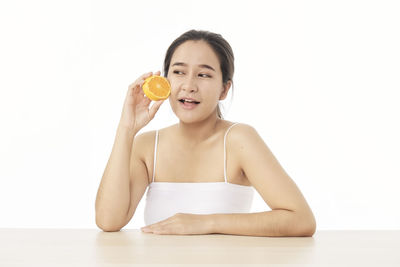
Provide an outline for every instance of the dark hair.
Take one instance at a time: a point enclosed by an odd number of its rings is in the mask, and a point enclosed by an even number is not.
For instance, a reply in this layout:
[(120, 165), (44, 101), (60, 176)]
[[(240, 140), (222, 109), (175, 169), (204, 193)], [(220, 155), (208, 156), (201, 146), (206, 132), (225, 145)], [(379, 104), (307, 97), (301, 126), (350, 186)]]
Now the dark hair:
[[(172, 56), (178, 46), (182, 44), (187, 41), (195, 41), (202, 40), (208, 43), (216, 54), (219, 60), (222, 76), (224, 86), (230, 80), (233, 84), (234, 64), (234, 57), (232, 49), (228, 42), (219, 34), (214, 33), (207, 31), (203, 31), (191, 30), (184, 33), (175, 40), (171, 44), (168, 49), (165, 56), (163, 70), (164, 68), (164, 76), (167, 77)], [(222, 113), (218, 104), (217, 113), (218, 117), (222, 119)]]

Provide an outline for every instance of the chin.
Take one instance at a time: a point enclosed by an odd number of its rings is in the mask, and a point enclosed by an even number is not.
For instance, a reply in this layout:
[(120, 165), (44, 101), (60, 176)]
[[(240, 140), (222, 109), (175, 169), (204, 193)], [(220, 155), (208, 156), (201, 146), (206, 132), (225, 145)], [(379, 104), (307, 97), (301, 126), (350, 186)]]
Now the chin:
[(196, 116), (184, 116), (187, 114), (181, 115), (183, 114), (179, 115), (176, 114), (178, 119), (180, 120), (180, 122), (186, 123), (190, 124), (188, 123), (195, 123), (203, 120), (203, 119)]
[(177, 106), (171, 105), (172, 110), (178, 119), (183, 123), (189, 123), (187, 124), (193, 123), (203, 122), (215, 114), (211, 111), (209, 114), (205, 114), (204, 110), (198, 109), (200, 110), (192, 111), (187, 111), (183, 110)]
[(188, 124), (193, 123), (197, 123), (205, 121), (211, 117), (213, 115), (211, 114), (205, 116), (205, 115), (202, 116), (198, 114), (199, 115), (193, 114), (176, 114), (175, 112), (175, 114), (180, 121), (180, 122)]

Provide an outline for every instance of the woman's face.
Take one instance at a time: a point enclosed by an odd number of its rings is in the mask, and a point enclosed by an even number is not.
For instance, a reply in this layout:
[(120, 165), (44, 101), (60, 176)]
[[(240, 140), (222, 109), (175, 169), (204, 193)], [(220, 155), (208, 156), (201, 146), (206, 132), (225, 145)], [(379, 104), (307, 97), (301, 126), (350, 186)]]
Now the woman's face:
[(201, 121), (206, 119), (211, 116), (217, 116), (216, 109), (219, 101), (225, 98), (228, 90), (224, 91), (222, 80), (222, 75), (219, 61), (216, 54), (206, 42), (202, 41), (187, 41), (177, 47), (172, 57), (167, 77), (171, 85), (171, 94), (169, 98), (170, 104), (174, 112), (180, 120), (187, 123)]

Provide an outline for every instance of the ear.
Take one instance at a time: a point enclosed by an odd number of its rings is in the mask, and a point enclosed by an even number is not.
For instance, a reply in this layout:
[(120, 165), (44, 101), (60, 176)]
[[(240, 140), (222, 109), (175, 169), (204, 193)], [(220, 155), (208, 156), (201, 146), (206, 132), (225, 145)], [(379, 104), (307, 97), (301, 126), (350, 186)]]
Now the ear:
[(220, 96), (219, 100), (224, 100), (226, 98), (229, 91), (231, 87), (232, 83), (230, 80), (226, 82), (227, 83), (223, 85), (223, 90)]

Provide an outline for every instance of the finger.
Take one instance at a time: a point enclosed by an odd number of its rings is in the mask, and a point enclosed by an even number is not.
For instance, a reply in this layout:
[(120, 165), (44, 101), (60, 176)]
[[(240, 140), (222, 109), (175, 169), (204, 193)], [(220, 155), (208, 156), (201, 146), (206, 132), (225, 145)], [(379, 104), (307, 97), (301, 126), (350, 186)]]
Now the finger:
[(152, 72), (148, 72), (143, 74), (138, 78), (133, 83), (129, 85), (129, 88), (136, 88), (139, 84), (144, 82), (145, 79), (153, 75)]
[(142, 88), (142, 84), (143, 86), (144, 80), (142, 79), (140, 79), (135, 82), (136, 83), (134, 89), (133, 87), (133, 91), (135, 94), (140, 93), (142, 94), (143, 93)]
[(159, 109), (162, 104), (163, 104), (164, 100), (160, 100), (162, 101), (156, 101), (151, 107), (149, 111), (149, 115), (151, 119), (153, 119), (156, 113)]
[(142, 232), (148, 233), (152, 233), (154, 231), (152, 229), (147, 227), (143, 227), (142, 229), (141, 227)]
[(136, 79), (133, 83), (129, 85), (129, 88), (135, 87), (143, 80), (152, 75), (152, 72), (148, 72), (148, 73), (143, 74)]
[[(163, 227), (165, 225), (169, 223), (170, 223), (170, 221), (171, 217), (168, 218), (153, 224), (149, 225), (143, 228), (147, 228), (152, 230), (153, 231), (157, 229), (159, 229)], [(159, 101), (152, 105), (154, 106), (157, 103), (162, 101)]]
[(158, 71), (153, 74), (160, 76), (161, 72), (159, 71)]
[(162, 234), (168, 232), (169, 230), (162, 226), (155, 226), (151, 228), (147, 231), (151, 231), (151, 233), (156, 234)]
[(143, 80), (153, 75), (153, 73), (152, 72), (148, 72), (143, 74), (137, 79), (139, 80)]
[(136, 80), (134, 84), (135, 88), (134, 89), (135, 92), (139, 92), (143, 93), (143, 91), (138, 89), (142, 89), (142, 87), (146, 79), (147, 78), (154, 75), (153, 74), (152, 72), (151, 72), (147, 72), (149, 73), (146, 73), (142, 75)]
[(145, 100), (143, 100), (145, 105), (148, 107), (150, 104), (152, 100), (147, 97), (147, 96), (143, 94), (143, 99)]
[(138, 79), (137, 82), (136, 86), (133, 88), (133, 92), (136, 94), (140, 94), (140, 95), (144, 96), (143, 87), (143, 85), (145, 81), (145, 79)]
[(141, 89), (145, 81), (145, 79), (141, 79), (143, 80), (140, 80), (138, 84)]
[(145, 228), (149, 228), (154, 227), (160, 224), (161, 222), (160, 220), (159, 222), (152, 224), (146, 225)]

